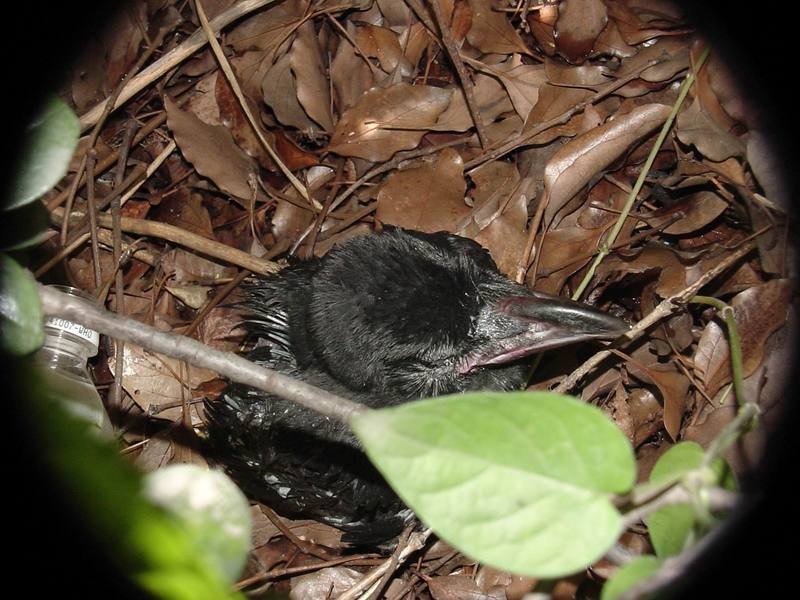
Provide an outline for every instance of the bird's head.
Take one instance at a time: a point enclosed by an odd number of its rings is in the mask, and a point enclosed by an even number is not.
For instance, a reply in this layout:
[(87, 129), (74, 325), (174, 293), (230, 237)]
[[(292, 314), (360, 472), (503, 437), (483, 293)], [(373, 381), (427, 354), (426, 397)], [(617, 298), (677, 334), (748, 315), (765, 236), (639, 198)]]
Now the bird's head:
[(389, 228), (381, 234), (357, 238), (339, 246), (315, 264), (313, 275), (295, 294), (294, 304), (302, 304), (304, 313), (291, 318), (302, 323), (306, 337), (302, 343), (314, 361), (322, 361), (326, 370), (350, 389), (373, 393), (387, 402), (479, 389), (513, 389), (523, 384), (526, 367), (519, 360), (533, 353), (586, 340), (616, 338), (629, 329), (627, 322), (584, 304), (529, 291), (501, 275), (487, 252), (471, 240), (445, 233), (425, 234)]

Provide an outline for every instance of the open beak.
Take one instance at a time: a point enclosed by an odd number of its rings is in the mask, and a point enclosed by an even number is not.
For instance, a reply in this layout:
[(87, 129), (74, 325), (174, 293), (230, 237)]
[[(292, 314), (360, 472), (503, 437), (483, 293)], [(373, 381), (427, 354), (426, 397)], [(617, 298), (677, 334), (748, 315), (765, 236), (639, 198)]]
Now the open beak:
[(624, 334), (630, 329), (630, 325), (621, 319), (595, 308), (569, 299), (533, 292), (528, 296), (515, 296), (502, 298), (489, 308), (490, 314), (487, 318), (494, 322), (489, 341), (465, 357), (460, 372), (467, 373), (480, 366), (504, 364), (532, 354), (579, 342), (595, 339), (612, 340)]

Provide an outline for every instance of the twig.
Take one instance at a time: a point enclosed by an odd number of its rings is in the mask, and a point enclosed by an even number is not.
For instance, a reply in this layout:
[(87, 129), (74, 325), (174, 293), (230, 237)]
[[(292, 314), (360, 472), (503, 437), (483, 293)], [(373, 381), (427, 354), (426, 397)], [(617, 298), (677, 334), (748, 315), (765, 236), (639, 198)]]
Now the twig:
[(684, 81), (677, 98), (647, 158), (619, 216), (607, 238), (603, 243), (597, 255), (587, 271), (583, 279), (573, 294), (571, 299), (578, 300), (582, 295), (595, 273), (597, 268), (604, 258), (611, 252), (610, 248), (615, 242), (628, 216), (661, 147), (668, 134), (677, 115), (696, 77), (697, 72), (702, 68), (710, 52), (710, 47), (706, 47), (696, 64)]
[[(121, 217), (120, 222), (121, 230), (130, 233), (164, 239), (207, 255), (241, 267), (260, 274), (268, 274), (277, 272), (281, 267), (275, 263), (249, 254), (232, 247), (165, 223), (128, 217)], [(112, 215), (98, 215), (98, 225), (108, 229), (113, 228)], [(51, 214), (51, 218), (58, 223), (63, 217), (63, 210), (58, 209)]]
[(475, 97), (473, 84), (470, 79), (463, 62), (449, 26), (445, 19), (439, 0), (428, 0), (439, 28), (443, 44), (454, 67), (463, 91), (467, 106), (472, 117), (481, 146), (484, 149), (488, 147), (489, 141), (477, 101)]
[[(114, 310), (117, 315), (125, 315), (124, 302), (124, 283), (122, 269), (122, 235), (120, 223), (121, 213), (121, 203), (118, 196), (112, 200), (110, 208), (112, 216), (112, 222), (113, 256), (116, 269), (114, 277), (115, 282), (114, 286), (115, 290)], [(109, 403), (119, 408), (122, 406), (123, 392), (122, 377), (124, 357), (124, 342), (119, 341), (115, 344), (114, 369), (114, 381), (109, 396)], [(127, 125), (119, 153), (115, 181), (115, 187), (121, 186), (124, 179), (124, 173), (130, 148), (136, 128), (134, 121), (130, 121)]]
[(318, 413), (346, 423), (355, 415), (370, 410), (361, 405), (275, 371), (261, 367), (233, 353), (218, 351), (190, 338), (163, 332), (130, 318), (115, 315), (85, 300), (69, 296), (55, 289), (40, 285), (39, 294), (45, 314), (64, 318), (109, 336), (135, 344), (154, 352), (211, 370), (233, 381), (253, 387), (295, 402)]
[[(682, 485), (678, 484), (656, 498), (629, 511), (623, 515), (622, 526), (624, 530), (636, 524), (647, 516), (666, 506), (688, 503), (692, 501), (692, 492)], [(734, 492), (715, 487), (703, 487), (704, 499), (712, 510), (721, 511), (728, 511), (733, 509), (739, 500), (739, 495)]]
[(381, 578), (386, 571), (395, 569), (397, 565), (405, 561), (409, 556), (423, 547), (432, 530), (428, 529), (422, 532), (415, 532), (410, 536), (406, 545), (400, 552), (396, 563), (393, 563), (392, 559), (388, 559), (380, 566), (369, 573), (350, 589), (338, 597), (337, 600), (355, 600), (363, 592), (370, 594), (372, 590), (366, 588), (371, 588), (378, 585)]
[(203, 8), (201, 0), (195, 0), (195, 11), (204, 32), (221, 69), (232, 89), (254, 133), (263, 147), (284, 175), (298, 192), (309, 204), (313, 204), (318, 209), (322, 208), (318, 201), (310, 197), (306, 187), (286, 166), (264, 136), (253, 115), (230, 65), (216, 37), (216, 33), (210, 25)]
[[(670, 315), (686, 304), (703, 287), (739, 261), (756, 247), (753, 242), (748, 242), (732, 253), (713, 268), (706, 272), (696, 281), (677, 294), (662, 301), (647, 315), (632, 327), (621, 339), (628, 342), (638, 338), (650, 327), (665, 317)], [(592, 356), (554, 388), (554, 392), (566, 393), (570, 390), (589, 372), (601, 362), (611, 355), (611, 351), (603, 350)]]
[[(96, 154), (94, 149), (90, 148), (87, 152), (86, 157), (87, 195), (87, 211), (89, 216), (91, 249), (96, 294), (99, 293), (102, 285), (102, 277), (98, 242), (97, 237), (97, 212), (95, 200), (95, 172)], [(66, 227), (66, 221), (61, 225)]]

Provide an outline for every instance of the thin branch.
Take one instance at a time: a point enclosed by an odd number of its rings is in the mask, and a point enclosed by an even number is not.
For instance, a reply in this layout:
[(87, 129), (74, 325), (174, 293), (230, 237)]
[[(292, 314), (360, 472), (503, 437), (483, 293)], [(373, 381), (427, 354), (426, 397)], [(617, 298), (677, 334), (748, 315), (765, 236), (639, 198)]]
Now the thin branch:
[(440, 0), (428, 0), (439, 28), (442, 42), (454, 67), (463, 91), (467, 106), (473, 121), (482, 148), (488, 148), (489, 141), (477, 101), (475, 97), (473, 84), (469, 77), (450, 29), (443, 13)]
[(695, 79), (698, 71), (702, 68), (710, 52), (710, 47), (706, 47), (696, 64), (684, 81), (677, 98), (652, 147), (647, 158), (619, 216), (612, 229), (573, 295), (571, 299), (576, 300), (580, 298), (593, 277), (598, 266), (611, 251), (610, 248), (615, 242), (651, 169), (659, 150), (660, 150)]
[[(699, 290), (742, 259), (756, 247), (753, 242), (748, 242), (732, 253), (713, 268), (706, 272), (693, 283), (680, 292), (662, 301), (647, 315), (635, 325), (621, 338), (625, 343), (638, 338), (650, 327), (662, 319), (672, 314), (683, 307)], [(612, 354), (609, 350), (604, 350), (595, 354), (563, 380), (553, 391), (561, 393), (566, 393), (570, 390), (587, 374), (604, 360)]]
[[(120, 224), (121, 230), (130, 233), (164, 239), (206, 255), (241, 267), (260, 274), (276, 273), (281, 267), (272, 261), (257, 257), (237, 249), (169, 224), (153, 221), (128, 217), (120, 217)], [(113, 228), (113, 220), (111, 215), (98, 215), (98, 226), (108, 229)], [(56, 222), (60, 222), (63, 217), (63, 210), (58, 209), (51, 214), (51, 218)]]
[(256, 388), (292, 401), (323, 415), (348, 424), (351, 417), (369, 409), (361, 405), (275, 371), (261, 367), (233, 353), (218, 351), (190, 338), (163, 332), (130, 318), (115, 315), (85, 300), (69, 296), (55, 289), (40, 285), (39, 292), (44, 314), (64, 318), (109, 336), (141, 346), (156, 353), (171, 357), (215, 372), (233, 381)]
[(201, 0), (195, 0), (195, 12), (219, 65), (240, 105), (254, 133), (262, 146), (292, 185), (305, 200), (319, 210), (322, 206), (310, 196), (307, 188), (287, 167), (276, 152), (265, 138), (245, 98), (228, 60), (215, 36), (218, 32), (213, 30), (206, 16)]
[(383, 575), (387, 571), (395, 569), (397, 565), (403, 562), (412, 554), (422, 548), (432, 532), (428, 529), (424, 531), (412, 533), (408, 540), (407, 544), (401, 550), (395, 563), (391, 558), (387, 559), (383, 564), (369, 573), (350, 589), (338, 597), (337, 600), (354, 600), (361, 597), (362, 592), (367, 595), (372, 593), (372, 588), (378, 586)]

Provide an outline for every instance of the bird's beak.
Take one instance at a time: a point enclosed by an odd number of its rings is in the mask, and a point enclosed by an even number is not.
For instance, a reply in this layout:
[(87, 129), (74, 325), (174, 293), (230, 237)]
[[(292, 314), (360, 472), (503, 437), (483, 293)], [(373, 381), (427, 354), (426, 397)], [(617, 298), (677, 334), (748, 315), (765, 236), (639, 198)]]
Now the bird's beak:
[(631, 327), (625, 321), (593, 307), (565, 298), (534, 292), (529, 296), (504, 297), (488, 308), (493, 323), (490, 340), (466, 356), (461, 368), (461, 373), (467, 373), (480, 366), (504, 364), (538, 352), (593, 339), (612, 340), (626, 333)]

